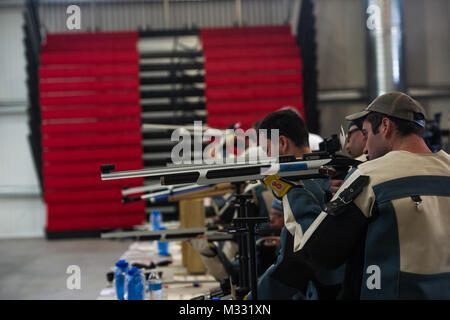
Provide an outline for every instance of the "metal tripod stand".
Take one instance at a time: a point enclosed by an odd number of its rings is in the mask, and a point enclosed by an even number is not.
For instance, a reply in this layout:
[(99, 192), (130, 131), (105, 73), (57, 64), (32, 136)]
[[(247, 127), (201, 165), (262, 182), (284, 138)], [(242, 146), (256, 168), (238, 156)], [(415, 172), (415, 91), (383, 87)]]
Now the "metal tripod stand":
[(267, 222), (270, 220), (266, 217), (248, 217), (250, 199), (252, 199), (252, 195), (244, 194), (240, 194), (241, 183), (235, 183), (236, 191), (236, 205), (238, 209), (238, 218), (232, 220), (236, 228), (229, 228), (228, 233), (237, 233), (239, 248), (239, 273), (238, 286), (236, 290), (236, 298), (242, 300), (251, 289), (252, 299), (257, 300), (257, 268), (256, 245), (256, 235), (257, 233), (256, 226), (261, 223)]

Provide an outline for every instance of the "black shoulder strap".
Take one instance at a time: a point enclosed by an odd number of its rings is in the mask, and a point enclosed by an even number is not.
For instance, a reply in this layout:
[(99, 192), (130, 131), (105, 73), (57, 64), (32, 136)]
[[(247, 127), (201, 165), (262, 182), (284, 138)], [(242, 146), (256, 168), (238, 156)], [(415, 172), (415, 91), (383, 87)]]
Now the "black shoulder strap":
[(341, 209), (351, 202), (363, 191), (364, 187), (368, 185), (370, 178), (369, 176), (361, 175), (354, 181), (344, 190), (340, 193), (336, 199), (332, 201), (327, 204), (327, 213), (331, 215), (336, 215), (340, 214), (343, 210)]

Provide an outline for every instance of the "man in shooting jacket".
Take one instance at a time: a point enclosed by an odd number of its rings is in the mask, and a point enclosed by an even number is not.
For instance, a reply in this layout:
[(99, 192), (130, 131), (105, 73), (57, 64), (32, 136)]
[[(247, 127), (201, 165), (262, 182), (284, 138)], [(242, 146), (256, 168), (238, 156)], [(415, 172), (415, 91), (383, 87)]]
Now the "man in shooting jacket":
[[(294, 243), (293, 230), (298, 228), (306, 230), (325, 207), (325, 203), (331, 196), (329, 181), (322, 179), (300, 181), (308, 195), (299, 197), (296, 202), (298, 206), (292, 211), (289, 205), (283, 202), (285, 227), (280, 234), (281, 242), (277, 261), (263, 274), (258, 282), (258, 299), (270, 300), (277, 299), (335, 299), (343, 280), (343, 269), (337, 270), (325, 270), (317, 267), (312, 271), (313, 275), (308, 284), (308, 293), (302, 293), (296, 288), (288, 283), (283, 283), (273, 277), (279, 270), (279, 266), (289, 262)], [(298, 157), (311, 152), (308, 141), (308, 132), (304, 122), (293, 110), (282, 110), (273, 113), (266, 117), (260, 125), (260, 129), (266, 129), (269, 133), (271, 129), (279, 129), (279, 155), (294, 155)], [(321, 209), (316, 210), (316, 206)]]
[[(342, 298), (353, 299), (450, 299), (450, 156), (442, 150), (433, 154), (426, 145), (421, 135), (424, 127), (425, 112), (421, 104), (404, 93), (392, 92), (379, 96), (364, 111), (348, 116), (347, 120), (363, 120), (363, 132), (367, 139), (365, 150), (369, 161), (360, 165), (348, 175), (343, 184), (324, 210), (312, 197), (309, 203), (311, 214), (322, 211), (306, 230), (298, 228), (294, 230), (294, 241), (289, 264), (280, 265), (278, 273), (273, 275), (277, 280), (305, 292), (312, 277), (311, 267), (332, 269), (346, 263), (346, 270)], [(289, 205), (295, 212), (298, 199), (307, 197), (309, 192), (306, 188), (296, 185), (291, 188), (283, 200), (284, 206)]]

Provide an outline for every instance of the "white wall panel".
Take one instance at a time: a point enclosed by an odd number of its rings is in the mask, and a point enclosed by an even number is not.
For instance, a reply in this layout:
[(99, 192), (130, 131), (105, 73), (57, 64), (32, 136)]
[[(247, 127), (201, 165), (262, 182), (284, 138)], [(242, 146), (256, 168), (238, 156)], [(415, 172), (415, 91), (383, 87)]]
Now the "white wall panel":
[(28, 117), (26, 111), (27, 104), (26, 67), (22, 27), (23, 23), (22, 8), (17, 5), (12, 5), (0, 8), (0, 135), (0, 238), (35, 237), (40, 237), (44, 236), (45, 216), (45, 207), (40, 197), (38, 180), (32, 157), (31, 150), (28, 140)]
[(25, 58), (22, 27), (23, 21), (22, 13), (19, 7), (10, 7), (0, 9), (0, 94), (0, 105), (23, 103), (26, 101), (27, 91), (26, 85)]

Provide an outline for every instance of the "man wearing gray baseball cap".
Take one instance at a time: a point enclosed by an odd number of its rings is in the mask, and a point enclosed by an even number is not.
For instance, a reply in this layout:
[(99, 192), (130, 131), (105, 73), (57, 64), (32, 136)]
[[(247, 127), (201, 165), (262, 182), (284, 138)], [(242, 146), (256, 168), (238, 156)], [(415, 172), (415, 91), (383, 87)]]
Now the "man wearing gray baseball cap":
[[(347, 116), (346, 119), (351, 121), (362, 120), (366, 123), (366, 129), (362, 129), (364, 135), (367, 137), (381, 133), (376, 139), (371, 139), (371, 143), (367, 144), (364, 153), (367, 153), (368, 160), (374, 159), (394, 150), (409, 150), (416, 153), (431, 153), (422, 137), (425, 125), (425, 111), (421, 104), (404, 93), (396, 92), (391, 92), (378, 97), (363, 111)], [(367, 130), (370, 125), (374, 130)]]
[[(289, 270), (297, 270), (292, 277), (300, 290), (305, 285), (307, 278), (302, 270), (305, 264), (326, 268), (335, 268), (346, 263), (346, 270), (342, 298), (359, 299), (450, 299), (450, 156), (442, 150), (436, 153), (431, 152), (421, 136), (425, 123), (425, 112), (421, 104), (404, 93), (393, 92), (380, 95), (364, 111), (348, 116), (346, 120), (359, 120), (363, 122), (363, 132), (368, 139), (364, 150), (370, 161), (361, 164), (350, 173), (331, 201), (301, 237), (294, 241), (294, 247), (296, 266), (289, 266)], [(294, 188), (290, 191), (299, 196), (307, 190)]]

